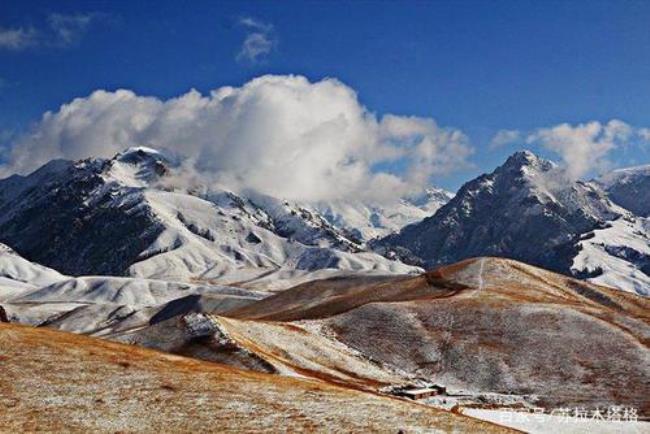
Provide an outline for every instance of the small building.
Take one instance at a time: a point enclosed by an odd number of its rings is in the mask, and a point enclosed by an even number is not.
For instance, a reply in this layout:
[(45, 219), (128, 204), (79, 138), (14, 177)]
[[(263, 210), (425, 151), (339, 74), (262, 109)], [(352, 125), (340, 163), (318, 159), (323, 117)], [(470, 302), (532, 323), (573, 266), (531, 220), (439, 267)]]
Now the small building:
[(433, 386), (422, 388), (408, 388), (400, 390), (395, 393), (396, 395), (408, 398), (414, 400), (419, 400), (424, 399), (446, 393), (446, 388), (442, 386), (434, 385)]

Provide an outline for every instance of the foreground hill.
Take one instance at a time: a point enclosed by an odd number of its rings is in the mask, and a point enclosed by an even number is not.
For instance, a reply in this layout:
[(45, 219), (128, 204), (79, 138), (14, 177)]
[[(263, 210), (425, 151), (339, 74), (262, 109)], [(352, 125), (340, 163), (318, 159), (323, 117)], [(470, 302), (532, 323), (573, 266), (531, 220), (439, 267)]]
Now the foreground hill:
[(447, 432), (509, 432), (505, 428), (405, 401), (361, 392), (320, 382), (266, 375), (160, 353), (145, 349), (59, 332), (0, 323), (0, 424), (2, 430), (18, 432), (31, 431), (102, 432), (135, 431), (141, 432), (198, 431), (307, 431), (330, 432), (334, 430), (390, 432), (406, 431)]
[[(536, 404), (544, 407), (630, 405), (647, 415), (650, 411), (647, 387), (650, 382), (650, 299), (591, 284), (510, 260), (484, 258), (469, 260), (416, 277), (340, 279), (308, 283), (224, 314), (216, 319), (213, 331), (231, 342), (226, 347), (212, 341), (178, 340), (175, 349), (200, 357), (218, 359), (224, 351), (233, 356), (233, 342), (240, 348), (239, 356), (254, 354), (274, 367), (272, 371), (300, 373), (373, 389), (420, 380), (442, 384), (454, 390), (481, 393), (491, 392), (535, 396)], [(172, 336), (168, 328), (158, 333), (149, 332), (121, 337), (134, 343), (157, 346)], [(174, 320), (169, 320), (167, 327), (174, 327)]]
[(650, 382), (650, 299), (586, 282), (510, 260), (498, 258), (480, 258), (467, 260), (417, 276), (343, 276), (304, 283), (276, 295), (226, 286), (202, 286), (133, 278), (99, 277), (70, 278), (21, 262), (13, 277), (34, 275), (55, 282), (41, 288), (10, 289), (11, 296), (2, 301), (2, 320), (18, 321), (87, 334), (254, 371), (323, 380), (332, 384), (383, 394), (407, 384), (425, 386), (434, 383), (446, 386), (452, 395), (442, 399), (444, 407), (500, 406), (503, 395), (525, 406), (541, 406), (548, 409), (564, 406), (606, 407), (617, 404), (636, 408), (642, 416), (650, 414), (647, 386)]

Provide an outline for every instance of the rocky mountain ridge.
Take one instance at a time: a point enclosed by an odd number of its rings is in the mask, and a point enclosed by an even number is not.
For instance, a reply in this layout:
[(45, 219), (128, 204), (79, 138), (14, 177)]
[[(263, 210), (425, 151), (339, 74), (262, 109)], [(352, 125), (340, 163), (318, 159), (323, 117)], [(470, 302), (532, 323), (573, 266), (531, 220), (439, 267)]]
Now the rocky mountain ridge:
[[(643, 218), (616, 204), (598, 182), (572, 181), (566, 178), (562, 169), (552, 162), (538, 157), (527, 150), (514, 154), (492, 173), (483, 175), (463, 185), (455, 197), (431, 216), (418, 223), (407, 226), (400, 231), (374, 243), (375, 249), (388, 256), (392, 254), (404, 260), (427, 268), (477, 256), (500, 256), (514, 259), (562, 273), (590, 279), (626, 290), (648, 295), (647, 273), (649, 254), (648, 233)], [(606, 243), (601, 235), (600, 244), (595, 244), (595, 234), (608, 234)], [(626, 246), (633, 238), (636, 249)], [(628, 241), (624, 241), (619, 234), (625, 232)], [(608, 230), (617, 226), (617, 232)]]

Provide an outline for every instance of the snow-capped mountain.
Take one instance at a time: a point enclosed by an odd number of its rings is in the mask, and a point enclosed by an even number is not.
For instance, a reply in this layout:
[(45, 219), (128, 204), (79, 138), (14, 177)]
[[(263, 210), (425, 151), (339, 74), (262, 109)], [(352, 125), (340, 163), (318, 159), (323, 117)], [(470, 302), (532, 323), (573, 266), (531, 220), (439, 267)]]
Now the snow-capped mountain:
[(363, 244), (345, 230), (334, 226), (316, 212), (300, 206), (251, 192), (246, 196), (214, 188), (198, 188), (191, 192), (174, 186), (172, 174), (179, 169), (177, 162), (153, 149), (139, 147), (129, 149), (110, 159), (89, 159), (76, 162), (52, 161), (28, 176), (15, 175), (0, 182), (0, 239), (28, 259), (70, 275), (120, 275), (190, 282), (240, 282), (277, 272), (295, 271), (299, 274), (325, 268), (363, 271), (408, 273), (417, 269), (364, 250)]
[(608, 193), (610, 197), (614, 202), (640, 216), (646, 217), (650, 216), (650, 165), (639, 166), (615, 170), (599, 178), (597, 181)]
[[(639, 168), (617, 171), (595, 182), (568, 182), (556, 165), (529, 152), (517, 152), (491, 174), (483, 175), (465, 184), (455, 196), (436, 188), (389, 205), (358, 202), (296, 203), (249, 191), (239, 193), (203, 185), (188, 188), (175, 181), (183, 169), (179, 161), (153, 149), (142, 147), (128, 149), (110, 159), (89, 159), (76, 162), (54, 160), (27, 176), (15, 175), (0, 182), (0, 240), (24, 257), (19, 268), (33, 277), (11, 280), (12, 289), (33, 289), (44, 285), (30, 283), (38, 274), (37, 263), (54, 269), (44, 274), (62, 273), (59, 277), (97, 275), (121, 276), (196, 284), (233, 284), (277, 290), (307, 279), (329, 277), (334, 272), (405, 273), (474, 256), (503, 256), (646, 295), (650, 286), (650, 222), (611, 201), (605, 188), (623, 204), (623, 188), (642, 189), (646, 171)], [(376, 252), (368, 251), (368, 242)]]
[(586, 278), (626, 290), (648, 294), (648, 235), (647, 224), (627, 210), (613, 203), (597, 183), (580, 181), (572, 182), (565, 179), (561, 170), (552, 162), (540, 158), (527, 151), (516, 153), (493, 172), (479, 177), (463, 185), (455, 197), (435, 214), (373, 244), (375, 248), (383, 253), (392, 253), (412, 262), (429, 266), (454, 262), (466, 258), (480, 256), (499, 256), (512, 258), (549, 269)]
[(389, 204), (343, 201), (317, 202), (311, 206), (330, 223), (337, 228), (344, 229), (362, 241), (368, 241), (375, 238), (384, 237), (398, 231), (405, 226), (419, 221), (434, 214), (438, 209), (452, 198), (453, 194), (444, 190), (436, 188), (430, 188), (419, 194), (402, 198), (398, 202)]

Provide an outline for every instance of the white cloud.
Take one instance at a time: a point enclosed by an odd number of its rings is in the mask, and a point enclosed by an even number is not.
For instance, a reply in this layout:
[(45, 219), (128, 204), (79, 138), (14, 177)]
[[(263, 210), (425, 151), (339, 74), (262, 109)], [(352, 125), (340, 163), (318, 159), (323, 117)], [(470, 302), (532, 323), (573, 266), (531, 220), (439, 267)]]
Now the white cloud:
[(22, 27), (7, 29), (0, 28), (0, 49), (5, 49), (15, 51), (19, 51), (38, 46), (67, 47), (71, 46), (77, 43), (87, 31), (92, 22), (97, 20), (104, 15), (98, 13), (76, 14), (66, 14), (52, 13), (47, 16), (47, 26), (38, 29), (33, 27), (25, 28)]
[(650, 143), (650, 128), (641, 128), (637, 130), (637, 134), (640, 139), (645, 142)]
[(271, 24), (265, 23), (251, 17), (240, 18), (239, 24), (246, 29), (246, 36), (242, 44), (241, 48), (236, 57), (237, 61), (246, 61), (250, 63), (256, 63), (262, 60), (272, 51), (276, 44), (277, 40), (274, 34), (274, 29)]
[[(443, 174), (465, 166), (467, 157), (472, 151), (464, 134), (459, 130), (440, 127), (432, 119), (387, 115), (379, 119), (360, 104), (354, 90), (332, 78), (312, 83), (302, 76), (263, 76), (238, 87), (222, 87), (205, 96), (194, 90), (175, 98), (164, 101), (156, 98), (139, 96), (128, 90), (110, 92), (99, 90), (84, 98), (78, 98), (63, 106), (56, 112), (47, 112), (30, 131), (13, 142), (10, 163), (3, 168), (5, 174), (16, 171), (24, 173), (53, 158), (77, 159), (92, 156), (109, 157), (129, 146), (144, 145), (166, 149), (189, 158), (201, 178), (236, 189), (251, 188), (273, 195), (293, 199), (313, 200), (363, 196), (376, 199), (393, 197), (425, 187), (432, 175)], [(396, 161), (405, 169), (400, 175), (376, 168)]]
[(256, 19), (252, 17), (244, 17), (239, 20), (240, 25), (244, 26), (250, 29), (267, 33), (273, 31), (273, 24), (265, 23)]
[(273, 42), (266, 34), (260, 33), (251, 33), (246, 36), (240, 51), (237, 56), (237, 60), (246, 60), (253, 63), (257, 62), (264, 56), (270, 52), (273, 46)]
[(520, 131), (516, 130), (510, 130), (504, 129), (497, 132), (490, 142), (489, 149), (494, 150), (502, 147), (508, 145), (518, 142), (522, 139), (522, 135)]
[(55, 13), (48, 15), (48, 24), (55, 37), (55, 43), (62, 46), (69, 46), (78, 42), (79, 40), (87, 30), (92, 21), (96, 19), (98, 15), (93, 13), (85, 14), (75, 14), (69, 15)]
[(433, 174), (446, 174), (469, 167), (467, 159), (473, 152), (466, 135), (459, 130), (439, 127), (433, 119), (427, 118), (389, 115), (383, 117), (379, 125), (381, 140), (389, 145), (384, 155), (409, 159), (409, 169), (404, 178), (413, 185), (426, 185)]
[(552, 127), (539, 129), (528, 135), (526, 139), (527, 143), (540, 145), (560, 155), (565, 163), (567, 175), (572, 179), (577, 179), (593, 171), (603, 171), (612, 165), (607, 155), (613, 150), (628, 145), (635, 135), (642, 135), (644, 129), (636, 130), (625, 122), (615, 119), (603, 124), (597, 121), (593, 121), (576, 125), (565, 123)]
[(37, 41), (37, 33), (35, 29), (31, 28), (18, 28), (8, 29), (0, 27), (0, 49), (5, 49), (15, 51), (19, 51), (35, 45)]

